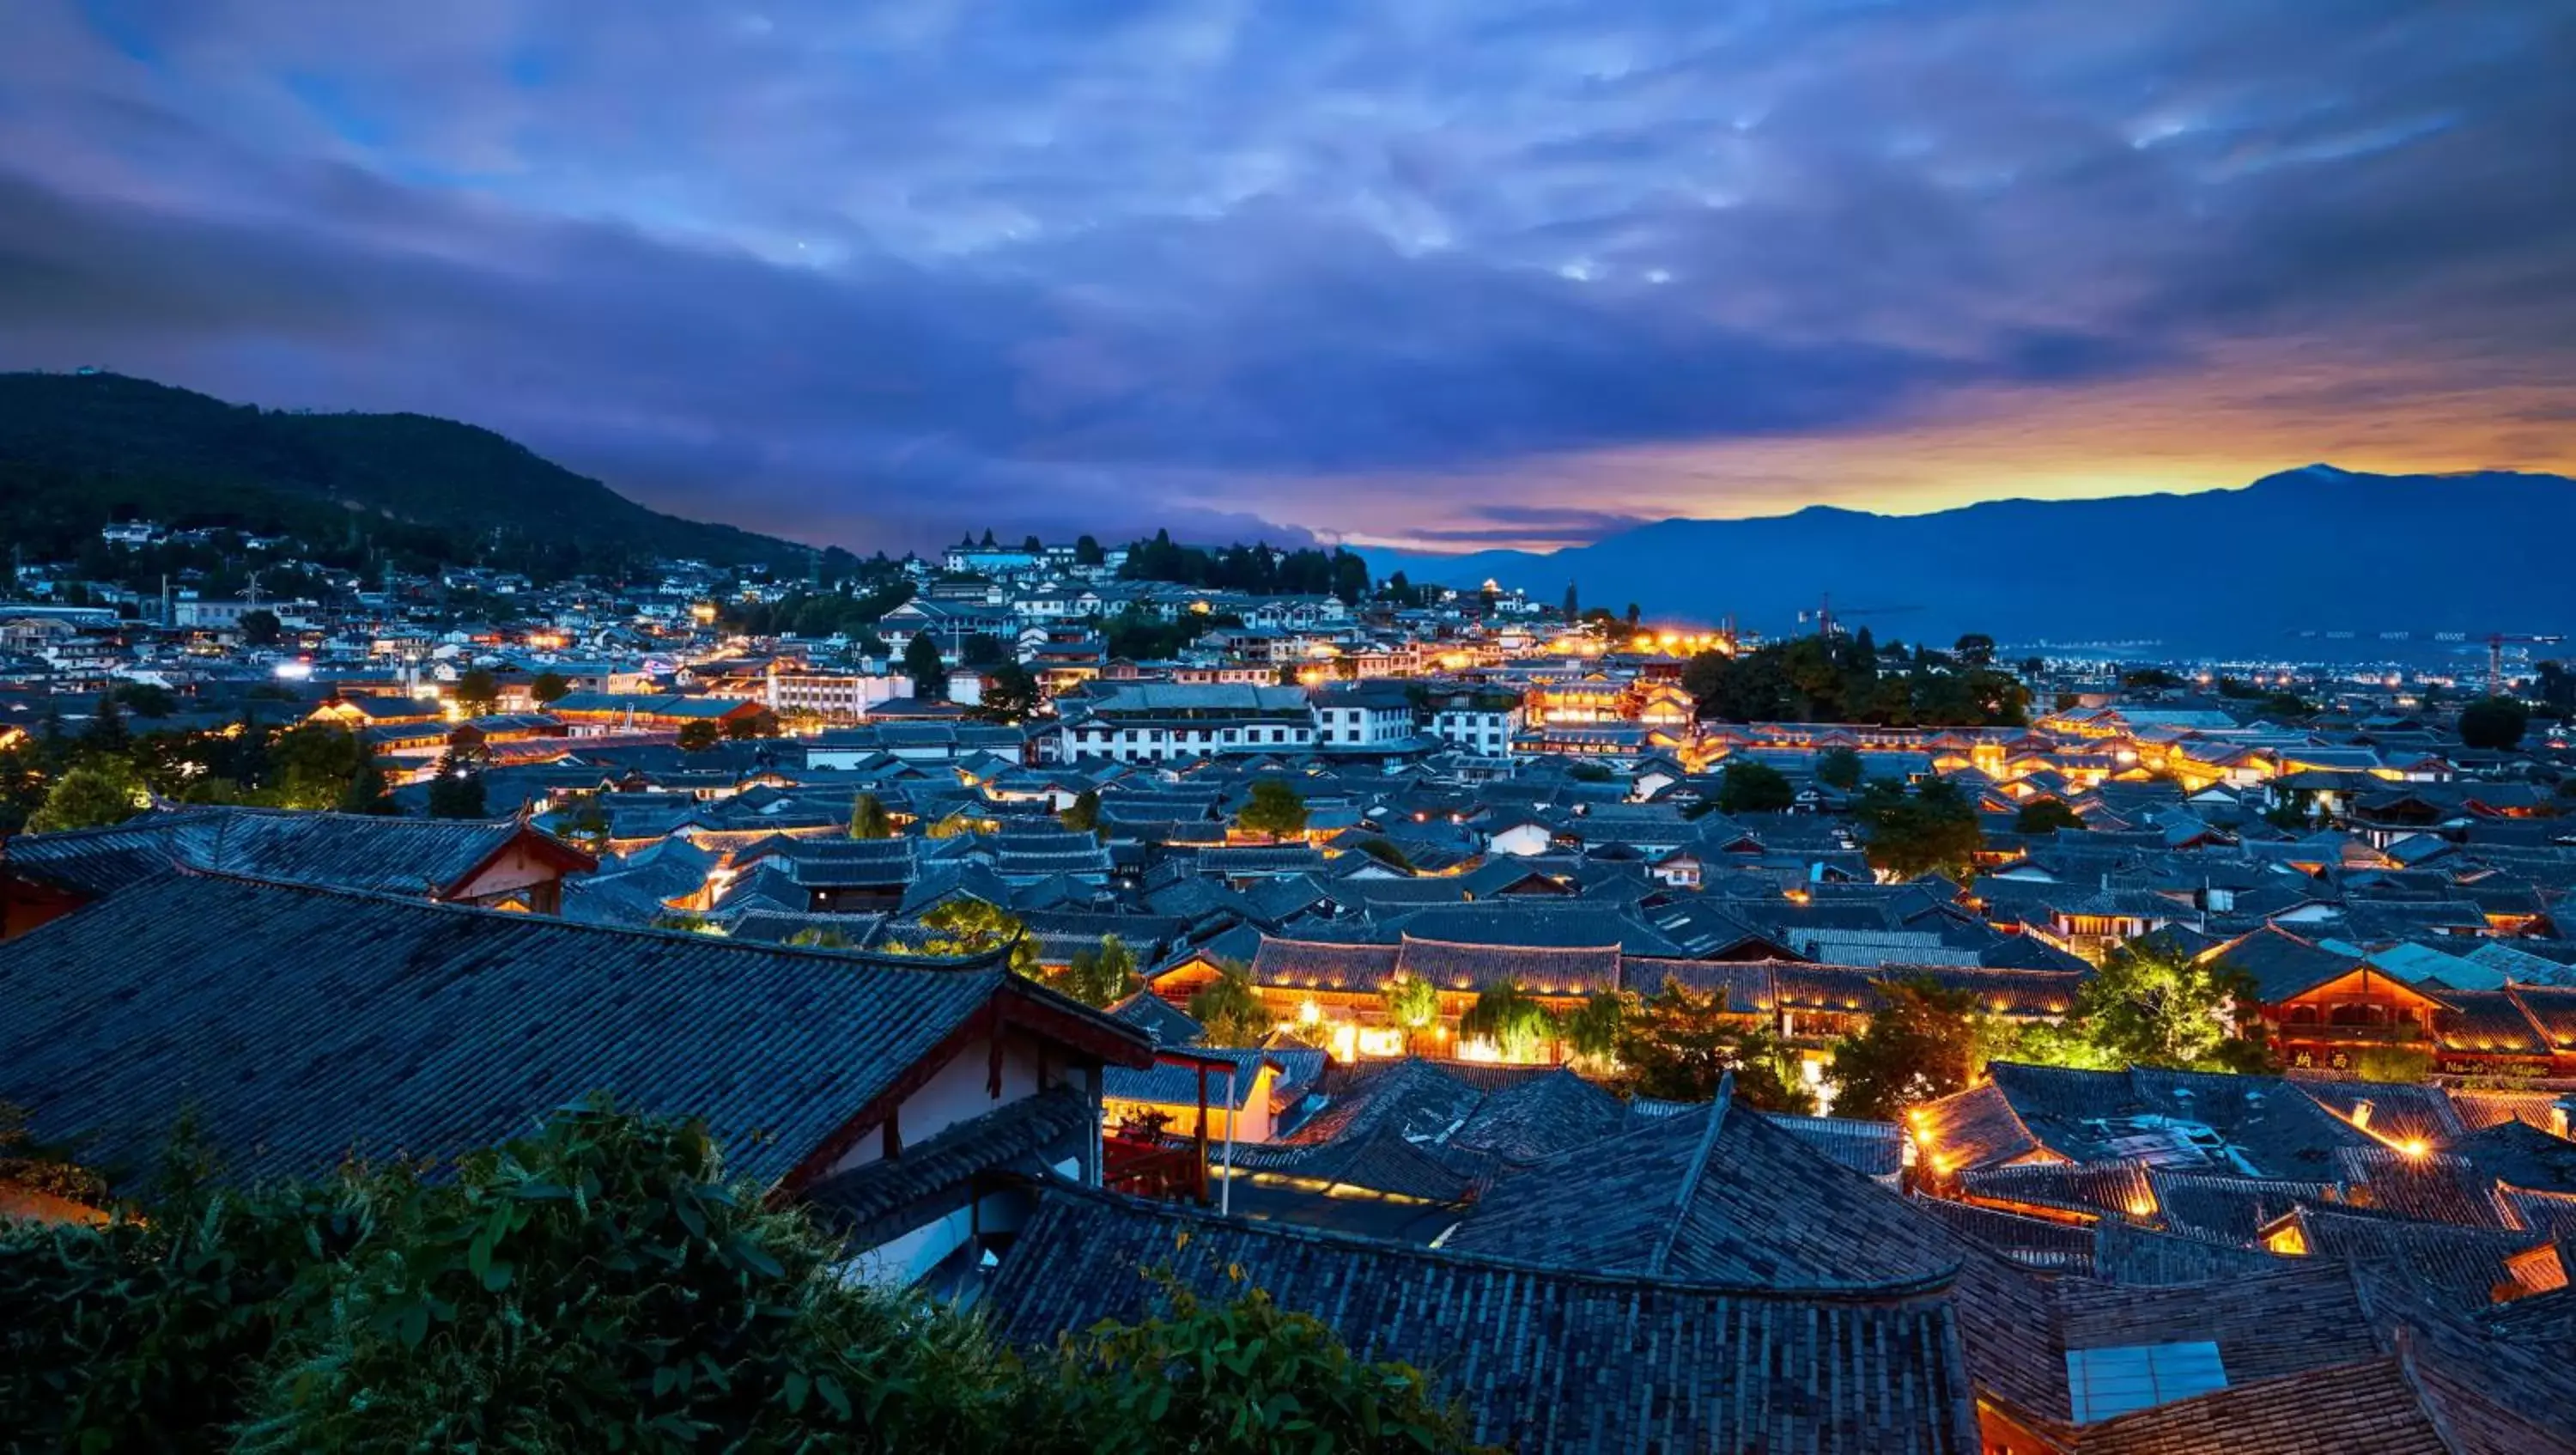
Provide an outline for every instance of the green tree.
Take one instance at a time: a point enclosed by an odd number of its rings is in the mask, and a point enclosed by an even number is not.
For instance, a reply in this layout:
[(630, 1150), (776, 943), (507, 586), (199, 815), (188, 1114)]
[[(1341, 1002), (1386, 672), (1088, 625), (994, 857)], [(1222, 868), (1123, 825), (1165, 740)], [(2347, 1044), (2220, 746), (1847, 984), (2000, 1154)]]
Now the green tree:
[(1023, 664), (1005, 661), (986, 673), (979, 703), (970, 713), (978, 719), (1009, 725), (1024, 723), (1037, 714), (1044, 700), (1042, 688), (1036, 677)]
[(971, 668), (989, 669), (1010, 660), (1009, 651), (1000, 640), (986, 633), (969, 633), (961, 642), (958, 654), (960, 665)]
[(332, 806), (338, 812), (385, 816), (397, 815), (400, 811), (391, 796), (389, 784), (384, 771), (371, 762), (361, 766), (351, 777)]
[(2111, 954), (2078, 991), (2067, 1025), (2095, 1044), (2112, 1064), (2185, 1069), (2221, 1069), (2214, 1059), (2229, 1033), (2228, 1017), (2241, 998), (2251, 994), (2251, 981), (2219, 962), (2195, 963), (2177, 956), (2124, 946)]
[(913, 682), (915, 696), (925, 701), (944, 701), (947, 692), (946, 669), (937, 641), (926, 631), (918, 631), (907, 642), (902, 659), (905, 673)]
[(539, 672), (532, 680), (530, 690), (532, 699), (540, 706), (548, 706), (572, 693), (572, 683), (561, 674), (552, 670)]
[(1099, 541), (1089, 534), (1078, 536), (1074, 549), (1074, 563), (1083, 566), (1100, 566), (1105, 564), (1105, 552)]
[(700, 718), (684, 722), (677, 731), (676, 744), (684, 752), (701, 752), (716, 747), (723, 738), (723, 732), (713, 720)]
[(1308, 819), (1307, 808), (1301, 796), (1284, 779), (1260, 779), (1252, 784), (1247, 800), (1237, 814), (1237, 826), (1245, 832), (1266, 835), (1274, 840), (1304, 834)]
[(1581, 1007), (1564, 1016), (1561, 1029), (1565, 1043), (1576, 1059), (1588, 1067), (1605, 1070), (1616, 1062), (1623, 1044), (1631, 1009), (1630, 997), (1621, 992), (1605, 990), (1588, 995)]
[(1438, 989), (1432, 982), (1419, 976), (1400, 974), (1390, 979), (1381, 989), (1381, 1002), (1390, 1023), (1403, 1032), (1408, 1053), (1414, 1048), (1420, 1036), (1438, 1022), (1441, 1006)]
[(1813, 773), (1817, 781), (1828, 786), (1847, 791), (1858, 788), (1866, 776), (1865, 762), (1857, 751), (1848, 747), (1837, 747), (1826, 750), (1818, 756)]
[(470, 718), (490, 715), (498, 711), (500, 692), (494, 673), (477, 666), (461, 674), (455, 684), (453, 695), (463, 713)]
[(1085, 789), (1078, 793), (1069, 805), (1057, 815), (1058, 821), (1065, 828), (1075, 832), (1097, 834), (1100, 828), (1100, 797), (1096, 790)]
[(2077, 813), (2062, 801), (2054, 798), (2039, 798), (2023, 806), (2016, 816), (2015, 831), (2022, 834), (2051, 834), (2063, 831), (2084, 831), (2088, 827)]
[(1980, 668), (1992, 666), (1997, 644), (1989, 634), (1969, 633), (1958, 638), (1953, 649), (1954, 655), (1962, 662), (1970, 666)]
[(1644, 999), (1628, 1023), (1620, 1056), (1628, 1071), (1629, 1086), (1637, 1095), (1672, 1101), (1706, 1101), (1712, 1099), (1732, 1061), (1732, 1048), (1741, 1031), (1730, 1019), (1723, 990), (1699, 995), (1670, 979), (1653, 995)]
[(452, 752), (442, 757), (428, 788), (427, 813), (432, 818), (473, 820), (487, 817), (485, 786), (479, 773), (464, 770)]
[(849, 837), (856, 840), (886, 840), (898, 836), (891, 815), (879, 798), (871, 792), (861, 792), (855, 798), (848, 828)]
[(1775, 812), (1789, 809), (1795, 803), (1795, 790), (1784, 775), (1765, 764), (1752, 761), (1733, 761), (1726, 764), (1720, 774), (1718, 809), (1729, 815), (1750, 812)]
[(1102, 1009), (1127, 998), (1142, 988), (1133, 953), (1117, 935), (1105, 935), (1097, 946), (1075, 952), (1066, 970), (1056, 981), (1056, 988), (1072, 998)]
[(177, 699), (167, 688), (157, 684), (136, 682), (119, 685), (112, 694), (115, 700), (138, 717), (148, 719), (168, 718), (178, 709)]
[(751, 714), (724, 719), (722, 726), (723, 737), (732, 741), (748, 741), (780, 737), (781, 725), (777, 714), (764, 707)]
[(2460, 713), (2458, 730), (2464, 746), (2484, 750), (2511, 750), (2519, 744), (2528, 728), (2529, 710), (2523, 703), (2513, 698), (2490, 696), (2471, 703)]
[(245, 645), (256, 648), (274, 646), (282, 636), (282, 622), (276, 613), (265, 608), (254, 608), (240, 614), (237, 620), (237, 628)]
[(1757, 1110), (1810, 1116), (1816, 1112), (1816, 1099), (1802, 1075), (1798, 1054), (1763, 1027), (1747, 1029), (1729, 1050), (1734, 1098)]
[(1990, 1050), (2001, 1042), (2000, 1034), (1985, 1017), (1972, 991), (1948, 989), (1927, 978), (1883, 984), (1884, 1005), (1873, 1013), (1862, 1030), (1845, 1035), (1835, 1044), (1829, 1075), (1837, 1089), (1832, 1107), (1836, 1115), (1873, 1120), (1894, 1120), (1909, 1107), (1967, 1089), (1981, 1079)]
[(122, 758), (133, 749), (133, 737), (116, 698), (111, 694), (100, 697), (78, 740), (78, 753), (85, 758)]
[(1555, 1022), (1542, 1003), (1517, 981), (1507, 979), (1485, 988), (1459, 1022), (1462, 1039), (1489, 1041), (1506, 1061), (1525, 1062), (1536, 1060), (1540, 1051), (1557, 1033)]
[(1983, 845), (1982, 831), (1974, 806), (1952, 781), (1936, 778), (1910, 796), (1901, 787), (1883, 782), (1869, 783), (1854, 805), (1854, 816), (1865, 829), (1867, 855), (1872, 866), (1905, 879), (1931, 872), (1963, 877), (1971, 870), (1974, 855)]
[(930, 933), (915, 947), (906, 951), (898, 940), (887, 945), (896, 952), (943, 958), (973, 958), (1008, 951), (1007, 965), (1013, 972), (1035, 979), (1039, 974), (1036, 942), (1027, 931), (1024, 922), (1006, 910), (977, 898), (961, 897), (946, 901), (922, 916), (919, 924)]
[(1392, 841), (1382, 837), (1369, 837), (1361, 840), (1355, 845), (1356, 851), (1398, 870), (1411, 872), (1415, 867), (1402, 849)]
[(40, 807), (27, 819), (27, 831), (38, 833), (107, 826), (132, 818), (149, 806), (144, 787), (128, 764), (116, 759), (100, 759), (72, 768), (55, 781)]
[(1259, 1046), (1275, 1028), (1276, 1020), (1246, 969), (1228, 966), (1221, 968), (1218, 978), (1195, 993), (1187, 1005), (1188, 1014), (1202, 1026), (1204, 1044), (1216, 1048)]

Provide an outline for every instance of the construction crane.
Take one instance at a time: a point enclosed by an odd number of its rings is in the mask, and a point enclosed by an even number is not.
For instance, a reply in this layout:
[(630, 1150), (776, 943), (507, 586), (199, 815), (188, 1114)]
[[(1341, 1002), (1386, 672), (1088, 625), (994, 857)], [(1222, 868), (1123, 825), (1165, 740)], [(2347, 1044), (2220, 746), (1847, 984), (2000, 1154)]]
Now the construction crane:
[(2488, 689), (2489, 696), (2502, 696), (2504, 688), (2503, 663), (2503, 648), (2508, 644), (2558, 644), (2565, 638), (2557, 634), (2516, 634), (2494, 633), (2487, 636), (2489, 656)]
[(1830, 638), (1839, 632), (1838, 618), (1896, 615), (1920, 610), (1920, 606), (1906, 605), (1875, 608), (1847, 608), (1838, 613), (1831, 605), (1830, 593), (1821, 595), (1819, 606), (1812, 612), (1802, 609), (1796, 614), (1799, 625), (1815, 622), (1820, 636)]

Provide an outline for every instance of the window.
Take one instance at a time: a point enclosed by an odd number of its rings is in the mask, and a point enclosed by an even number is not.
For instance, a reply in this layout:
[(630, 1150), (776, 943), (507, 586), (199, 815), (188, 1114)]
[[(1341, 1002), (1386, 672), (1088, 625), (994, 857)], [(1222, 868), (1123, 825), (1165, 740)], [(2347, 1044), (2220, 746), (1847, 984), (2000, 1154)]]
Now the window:
[(2077, 1350), (2066, 1352), (2074, 1420), (2079, 1426), (2228, 1388), (2217, 1344), (2204, 1341)]

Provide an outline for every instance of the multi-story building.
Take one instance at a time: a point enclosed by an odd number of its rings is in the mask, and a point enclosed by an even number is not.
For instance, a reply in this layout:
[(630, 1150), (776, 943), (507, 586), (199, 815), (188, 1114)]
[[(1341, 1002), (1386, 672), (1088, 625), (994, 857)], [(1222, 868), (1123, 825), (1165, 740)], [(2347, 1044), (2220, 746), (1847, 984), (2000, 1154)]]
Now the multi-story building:
[(1316, 744), (1316, 724), (1305, 690), (1292, 687), (1135, 683), (1057, 702), (1062, 723), (1052, 739), (1060, 761), (1096, 756), (1131, 762), (1177, 761), (1227, 755), (1311, 750)]

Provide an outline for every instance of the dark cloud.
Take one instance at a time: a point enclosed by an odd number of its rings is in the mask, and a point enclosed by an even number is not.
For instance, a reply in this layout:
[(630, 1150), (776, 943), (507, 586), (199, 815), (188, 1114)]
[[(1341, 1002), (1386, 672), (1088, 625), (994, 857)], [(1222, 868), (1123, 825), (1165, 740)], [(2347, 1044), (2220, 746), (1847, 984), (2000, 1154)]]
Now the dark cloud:
[[(1623, 451), (1759, 440), (1850, 441), (1937, 419), (1965, 392), (2064, 396), (2115, 383), (2189, 378), (2247, 339), (2297, 338), (2315, 365), (2302, 390), (2382, 396), (2458, 389), (2461, 358), (2527, 383), (2576, 375), (2576, 91), (2561, 80), (2576, 13), (2563, 6), (2238, 0), (2124, 10), (2013, 0), (1925, 8), (1471, 0), (1293, 5), (926, 0), (658, 6), (639, 16), (488, 0), (389, 11), (322, 0), (31, 0), (0, 66), (0, 366), (103, 364), (271, 404), (434, 410), (498, 427), (657, 504), (859, 546), (931, 544), (965, 527), (1382, 535), (1348, 516), (1351, 478), (1411, 482), (1372, 497), (1415, 540), (1467, 544), (1585, 539), (1635, 520), (1611, 460)], [(2430, 362), (2414, 384), (2385, 370), (2391, 344)]]

